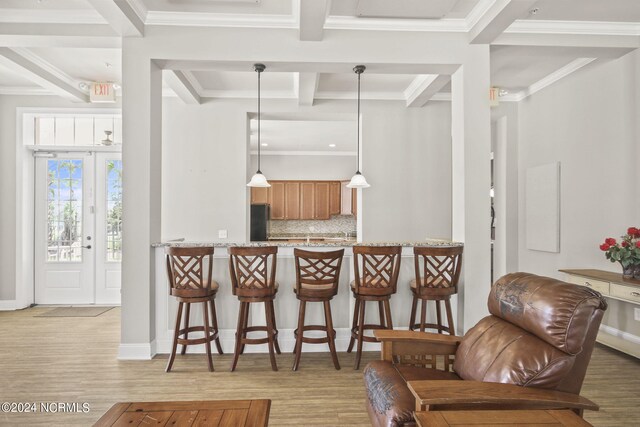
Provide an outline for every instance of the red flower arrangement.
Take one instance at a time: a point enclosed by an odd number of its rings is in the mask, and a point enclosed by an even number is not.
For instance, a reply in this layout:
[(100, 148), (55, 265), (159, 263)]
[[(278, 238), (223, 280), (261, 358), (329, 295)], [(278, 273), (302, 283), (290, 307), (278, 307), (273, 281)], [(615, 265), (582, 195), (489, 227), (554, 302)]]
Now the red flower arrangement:
[(640, 275), (640, 228), (636, 227), (629, 227), (626, 235), (622, 236), (619, 244), (615, 238), (606, 238), (603, 244), (600, 245), (600, 249), (605, 252), (606, 258), (612, 262), (619, 262), (623, 268), (623, 275), (628, 276)]

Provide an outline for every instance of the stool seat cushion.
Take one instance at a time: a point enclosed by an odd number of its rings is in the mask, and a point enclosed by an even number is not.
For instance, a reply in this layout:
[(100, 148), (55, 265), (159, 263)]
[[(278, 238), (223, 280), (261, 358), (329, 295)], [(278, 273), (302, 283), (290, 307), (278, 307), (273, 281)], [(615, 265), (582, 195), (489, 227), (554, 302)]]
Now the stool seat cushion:
[[(379, 278), (375, 278), (369, 282), (369, 286), (367, 287), (377, 287), (377, 284), (383, 281)], [(350, 282), (350, 286), (352, 290), (355, 290), (356, 283), (355, 279)], [(378, 287), (382, 288), (388, 288), (390, 284), (386, 283), (387, 284)], [(361, 283), (361, 287), (365, 287), (363, 286), (362, 285), (362, 281)]]
[[(434, 280), (433, 278), (429, 277), (427, 280), (426, 286), (429, 287), (440, 288), (444, 287), (448, 287), (446, 283), (443, 284), (443, 279), (442, 277), (438, 277), (438, 278)], [(410, 287), (414, 289), (417, 287), (417, 281), (418, 280), (414, 279), (410, 281)], [(420, 279), (420, 284), (421, 286), (425, 286), (425, 280), (422, 276)]]
[[(301, 288), (306, 290), (317, 291), (323, 291), (330, 290), (333, 288), (333, 284), (329, 283), (330, 284), (318, 284), (301, 282)], [(295, 282), (293, 285), (293, 289), (296, 290), (296, 285)]]

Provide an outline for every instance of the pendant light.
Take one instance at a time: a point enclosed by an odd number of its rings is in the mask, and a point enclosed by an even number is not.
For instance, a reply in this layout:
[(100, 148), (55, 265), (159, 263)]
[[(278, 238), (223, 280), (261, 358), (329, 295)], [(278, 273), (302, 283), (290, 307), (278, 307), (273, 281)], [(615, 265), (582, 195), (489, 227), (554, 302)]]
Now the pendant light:
[(258, 136), (257, 140), (258, 150), (258, 160), (257, 171), (252, 177), (250, 181), (247, 185), (249, 187), (271, 187), (266, 178), (262, 173), (260, 169), (261, 161), (261, 157), (260, 122), (261, 118), (260, 101), (261, 100), (260, 77), (261, 74), (266, 68), (264, 64), (254, 64), (254, 69), (258, 74), (258, 87), (257, 108)]
[(370, 187), (365, 178), (361, 173), (359, 168), (360, 166), (360, 103), (361, 99), (360, 90), (360, 86), (361, 74), (365, 71), (366, 67), (363, 65), (359, 65), (353, 68), (358, 77), (357, 104), (357, 171), (347, 186), (349, 188), (366, 188)]

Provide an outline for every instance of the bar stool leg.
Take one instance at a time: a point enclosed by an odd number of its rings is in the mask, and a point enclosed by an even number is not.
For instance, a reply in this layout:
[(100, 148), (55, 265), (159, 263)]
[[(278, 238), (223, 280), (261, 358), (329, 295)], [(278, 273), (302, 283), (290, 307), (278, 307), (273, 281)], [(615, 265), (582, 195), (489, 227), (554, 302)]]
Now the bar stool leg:
[(384, 300), (384, 305), (386, 316), (386, 327), (389, 329), (393, 330), (393, 326), (391, 314), (390, 303), (389, 299)]
[(302, 341), (303, 335), (304, 324), (306, 305), (306, 301), (300, 299), (299, 314), (297, 332), (295, 349), (294, 350), (295, 357), (293, 366), (291, 370), (297, 371), (299, 364), (301, 356)]
[(435, 302), (436, 306), (437, 322), (437, 329), (439, 334), (443, 334), (443, 326), (442, 321), (440, 300), (436, 300)]
[(362, 352), (364, 331), (364, 323), (365, 313), (366, 301), (362, 301), (360, 308), (358, 324), (358, 331), (357, 338), (358, 342), (357, 347), (357, 353), (354, 368), (355, 370), (359, 369), (360, 361)]
[(351, 332), (351, 336), (347, 351), (347, 353), (351, 353), (352, 350), (355, 342), (355, 338), (353, 335), (354, 330), (357, 328), (357, 322), (361, 301), (356, 297), (354, 310), (353, 317)]
[(449, 334), (451, 335), (455, 335), (455, 329), (453, 321), (452, 311), (449, 298), (445, 300), (445, 305), (446, 311), (449, 330)]
[[(188, 333), (190, 318), (190, 307), (191, 303), (185, 303), (186, 306), (185, 319), (184, 323), (185, 327), (185, 334), (184, 338), (188, 340), (188, 336), (189, 332)], [(181, 355), (182, 355), (186, 354), (187, 344), (183, 344), (182, 347), (181, 351)]]
[(409, 330), (413, 330), (415, 329), (416, 319), (416, 315), (418, 299), (414, 292), (413, 296), (411, 312), (410, 317)]
[[(249, 321), (250, 303), (246, 303), (246, 306), (244, 314), (243, 323), (243, 332), (242, 336), (243, 340), (247, 338), (247, 331), (245, 330), (249, 325)], [(245, 347), (245, 343), (243, 342), (241, 346), (240, 354), (244, 354)]]
[(379, 313), (380, 325), (384, 328), (386, 328), (386, 326), (383, 302), (381, 299), (379, 302), (378, 300), (378, 307)]
[(243, 332), (245, 327), (244, 323), (245, 319), (245, 311), (247, 308), (248, 303), (240, 302), (240, 306), (238, 318), (236, 337), (235, 347), (234, 352), (234, 357), (231, 368), (231, 373), (235, 370), (241, 350), (241, 348), (243, 337)]
[(421, 315), (421, 319), (420, 330), (421, 332), (425, 332), (426, 326), (426, 308), (427, 300), (423, 299), (422, 298)]
[(327, 335), (329, 342), (328, 342), (334, 365), (336, 370), (341, 370), (337, 355), (335, 344), (335, 332), (333, 328), (332, 316), (331, 311), (330, 305), (330, 301), (324, 301), (325, 322), (327, 330)]
[(267, 329), (268, 345), (271, 363), (272, 368), (273, 372), (278, 370), (275, 357), (274, 342), (274, 328), (273, 319), (270, 313), (269, 305), (268, 301), (264, 301), (265, 307)]
[(212, 321), (214, 332), (216, 333), (216, 337), (215, 342), (218, 353), (222, 356), (223, 352), (220, 341), (219, 334), (219, 329), (217, 319), (217, 315), (215, 305), (215, 300), (212, 298), (209, 302), (211, 311)]
[(211, 342), (210, 337), (211, 335), (209, 317), (209, 311), (207, 305), (207, 301), (203, 301), (203, 310), (204, 332), (206, 340), (205, 343), (204, 342), (207, 358), (209, 371), (213, 373), (214, 369), (212, 360), (211, 347)]
[(276, 319), (274, 305), (274, 301), (270, 299), (269, 303), (269, 307), (273, 323), (274, 331), (275, 331), (274, 340), (274, 344), (276, 353), (280, 356), (281, 352), (278, 341), (277, 334), (278, 333)]
[(171, 369), (176, 355), (177, 345), (177, 341), (179, 336), (180, 326), (182, 314), (183, 307), (183, 303), (179, 302), (178, 310), (176, 319), (176, 323), (173, 342), (172, 349), (165, 372), (169, 372)]

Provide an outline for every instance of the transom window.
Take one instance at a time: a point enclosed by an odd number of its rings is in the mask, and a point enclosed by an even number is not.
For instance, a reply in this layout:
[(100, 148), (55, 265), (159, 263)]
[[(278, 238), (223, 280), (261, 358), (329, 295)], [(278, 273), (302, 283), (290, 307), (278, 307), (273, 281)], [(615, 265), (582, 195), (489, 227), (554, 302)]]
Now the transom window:
[(122, 144), (122, 118), (120, 114), (102, 114), (98, 115), (86, 114), (47, 114), (34, 116), (33, 128), (34, 136), (33, 141), (35, 145), (44, 146), (109, 146)]

